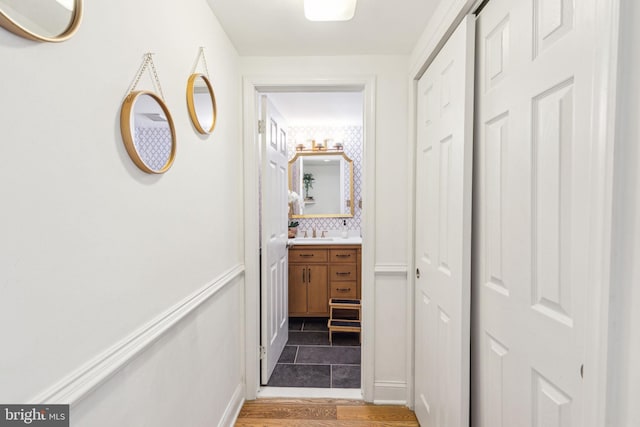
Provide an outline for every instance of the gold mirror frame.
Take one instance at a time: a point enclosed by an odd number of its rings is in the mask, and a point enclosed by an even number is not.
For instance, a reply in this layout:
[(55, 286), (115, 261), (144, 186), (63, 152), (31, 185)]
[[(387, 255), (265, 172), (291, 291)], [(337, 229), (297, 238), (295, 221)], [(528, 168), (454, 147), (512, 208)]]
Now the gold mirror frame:
[(26, 28), (15, 21), (1, 10), (0, 11), (0, 26), (17, 35), (34, 41), (53, 42), (62, 42), (73, 36), (78, 29), (82, 19), (83, 11), (83, 0), (74, 0), (74, 6), (72, 18), (69, 24), (65, 30), (57, 36), (53, 37), (45, 36), (36, 33)]
[[(190, 117), (193, 124), (197, 131), (202, 134), (211, 134), (216, 126), (217, 114), (217, 105), (213, 88), (208, 78), (203, 74), (193, 73), (188, 80), (186, 96), (187, 96), (187, 104)], [(194, 93), (195, 93), (195, 84), (198, 78), (200, 78), (204, 81), (209, 92), (213, 110), (213, 118), (211, 127), (208, 129), (204, 129), (198, 118), (196, 109)]]
[[(121, 110), (120, 123), (122, 137), (127, 151), (134, 163), (143, 171), (152, 174), (161, 174), (166, 172), (172, 165), (175, 159), (176, 147), (176, 135), (173, 120), (168, 108), (162, 99), (153, 92), (147, 91), (136, 91), (130, 93), (123, 102)], [(172, 144), (169, 158), (164, 166), (158, 170), (151, 169), (142, 159), (135, 146), (134, 138), (134, 130), (131, 126), (131, 118), (136, 100), (140, 95), (147, 95), (153, 98), (159, 104), (166, 116), (167, 121), (171, 131)]]
[[(292, 189), (292, 166), (300, 157), (325, 156), (329, 156), (333, 155), (338, 156), (342, 156), (349, 165), (349, 189), (350, 193), (348, 201), (350, 213), (328, 214), (293, 214), (289, 216), (292, 218), (352, 218), (355, 216), (354, 201), (355, 194), (354, 189), (354, 167), (353, 160), (346, 155), (343, 151), (334, 151), (320, 150), (318, 151), (304, 151), (296, 152), (295, 156), (288, 162), (289, 191)], [(340, 202), (344, 203), (345, 201)]]

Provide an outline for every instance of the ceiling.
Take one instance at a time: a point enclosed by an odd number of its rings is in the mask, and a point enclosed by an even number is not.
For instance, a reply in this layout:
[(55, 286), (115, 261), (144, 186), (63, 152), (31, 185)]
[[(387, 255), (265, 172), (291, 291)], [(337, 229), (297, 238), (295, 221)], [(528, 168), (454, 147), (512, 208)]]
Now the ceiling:
[(362, 92), (293, 92), (284, 93), (280, 92), (267, 94), (274, 105), (290, 126), (350, 126), (357, 125), (362, 126), (363, 120), (363, 106), (364, 100)]
[(241, 56), (315, 56), (371, 54), (410, 54), (440, 0), (358, 0), (355, 16), (352, 20), (343, 22), (311, 22), (304, 19), (303, 0), (207, 0), (218, 19)]

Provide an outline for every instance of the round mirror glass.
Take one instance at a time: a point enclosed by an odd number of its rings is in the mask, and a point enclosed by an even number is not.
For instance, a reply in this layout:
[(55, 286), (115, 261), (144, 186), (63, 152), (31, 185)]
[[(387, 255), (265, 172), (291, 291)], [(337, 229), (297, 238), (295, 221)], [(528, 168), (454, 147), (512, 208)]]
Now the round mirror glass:
[(0, 24), (10, 31), (27, 38), (35, 40), (56, 42), (66, 40), (75, 32), (80, 22), (82, 7), (82, 0), (0, 0)]
[(192, 121), (198, 132), (205, 134), (209, 134), (213, 132), (216, 122), (216, 104), (214, 92), (211, 84), (207, 77), (201, 74), (192, 74), (189, 79), (187, 89), (187, 102), (190, 116)]
[(175, 156), (176, 139), (173, 121), (168, 109), (162, 100), (155, 93), (144, 91), (129, 93), (123, 104), (121, 115), (121, 129), (124, 143), (131, 158), (138, 167), (147, 173), (165, 173), (171, 166)]

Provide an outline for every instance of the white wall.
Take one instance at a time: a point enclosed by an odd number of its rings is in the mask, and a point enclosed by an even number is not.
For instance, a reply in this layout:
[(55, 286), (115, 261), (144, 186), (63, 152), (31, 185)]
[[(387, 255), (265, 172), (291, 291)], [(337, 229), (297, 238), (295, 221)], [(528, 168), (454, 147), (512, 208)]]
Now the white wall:
[(640, 4), (634, 0), (622, 1), (620, 43), (619, 98), (617, 108), (616, 166), (614, 205), (614, 232), (610, 310), (611, 314), (609, 356), (608, 427), (630, 427), (640, 425), (640, 367), (637, 363), (640, 359), (640, 267), (640, 189), (640, 150), (638, 146), (640, 138), (640, 85), (640, 53), (637, 46), (640, 39), (640, 29), (637, 24), (640, 20)]
[[(287, 76), (294, 78), (319, 78), (364, 77), (375, 76), (376, 86), (375, 148), (376, 154), (375, 174), (376, 178), (375, 209), (375, 262), (377, 271), (384, 270), (388, 273), (383, 278), (377, 277), (374, 289), (376, 301), (383, 302), (385, 310), (376, 310), (374, 370), (375, 382), (374, 399), (406, 401), (407, 395), (407, 366), (406, 361), (409, 336), (405, 325), (390, 322), (386, 308), (397, 311), (404, 320), (406, 315), (407, 215), (408, 194), (406, 169), (408, 152), (407, 83), (408, 56), (338, 56), (334, 57), (243, 57), (240, 61), (242, 74), (248, 76), (271, 77), (276, 76), (286, 81)], [(365, 151), (369, 148), (365, 142)]]
[[(0, 140), (0, 317), (3, 345), (0, 354), (0, 402), (27, 402), (195, 292), (212, 283), (227, 270), (241, 268), (243, 254), (242, 215), (242, 165), (240, 135), (240, 77), (237, 54), (205, 0), (188, 0), (178, 3), (169, 0), (86, 2), (82, 25), (75, 37), (59, 45), (26, 41), (0, 28), (0, 57), (4, 58), (0, 83), (0, 114), (2, 125)], [(243, 283), (241, 274), (222, 289), (92, 395), (88, 395), (72, 410), (82, 414), (72, 425), (102, 426), (93, 415), (126, 401), (130, 408), (140, 407), (162, 415), (170, 402), (173, 410), (184, 407), (208, 407), (208, 420), (190, 425), (215, 425), (241, 380), (241, 354), (237, 326), (243, 317), (239, 305)], [(127, 155), (120, 136), (119, 117), (121, 103), (141, 63), (144, 52), (152, 51), (169, 108), (175, 121), (178, 145), (176, 162), (166, 175), (152, 176), (139, 171)], [(205, 47), (219, 112), (216, 130), (209, 138), (197, 136), (188, 118), (185, 95), (187, 82), (201, 45)], [(176, 371), (191, 379), (203, 375), (196, 387), (187, 387)], [(176, 426), (169, 416), (150, 423), (156, 426)], [(138, 88), (152, 89), (149, 77), (144, 78)], [(117, 425), (142, 425), (122, 419)]]

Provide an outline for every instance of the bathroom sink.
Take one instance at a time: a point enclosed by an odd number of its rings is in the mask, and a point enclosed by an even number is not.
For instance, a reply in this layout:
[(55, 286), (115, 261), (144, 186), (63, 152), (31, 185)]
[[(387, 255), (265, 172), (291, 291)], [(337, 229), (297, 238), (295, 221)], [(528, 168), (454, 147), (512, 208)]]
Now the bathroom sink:
[(333, 241), (334, 239), (335, 238), (327, 237), (312, 238), (306, 237), (308, 238), (302, 237), (297, 237), (294, 239), (294, 243), (310, 243), (319, 241), (324, 242), (329, 241)]
[(288, 241), (289, 245), (320, 245), (324, 244), (337, 245), (345, 245), (362, 244), (362, 237), (351, 237), (347, 238), (335, 237), (318, 237), (314, 238), (310, 237), (297, 237)]

